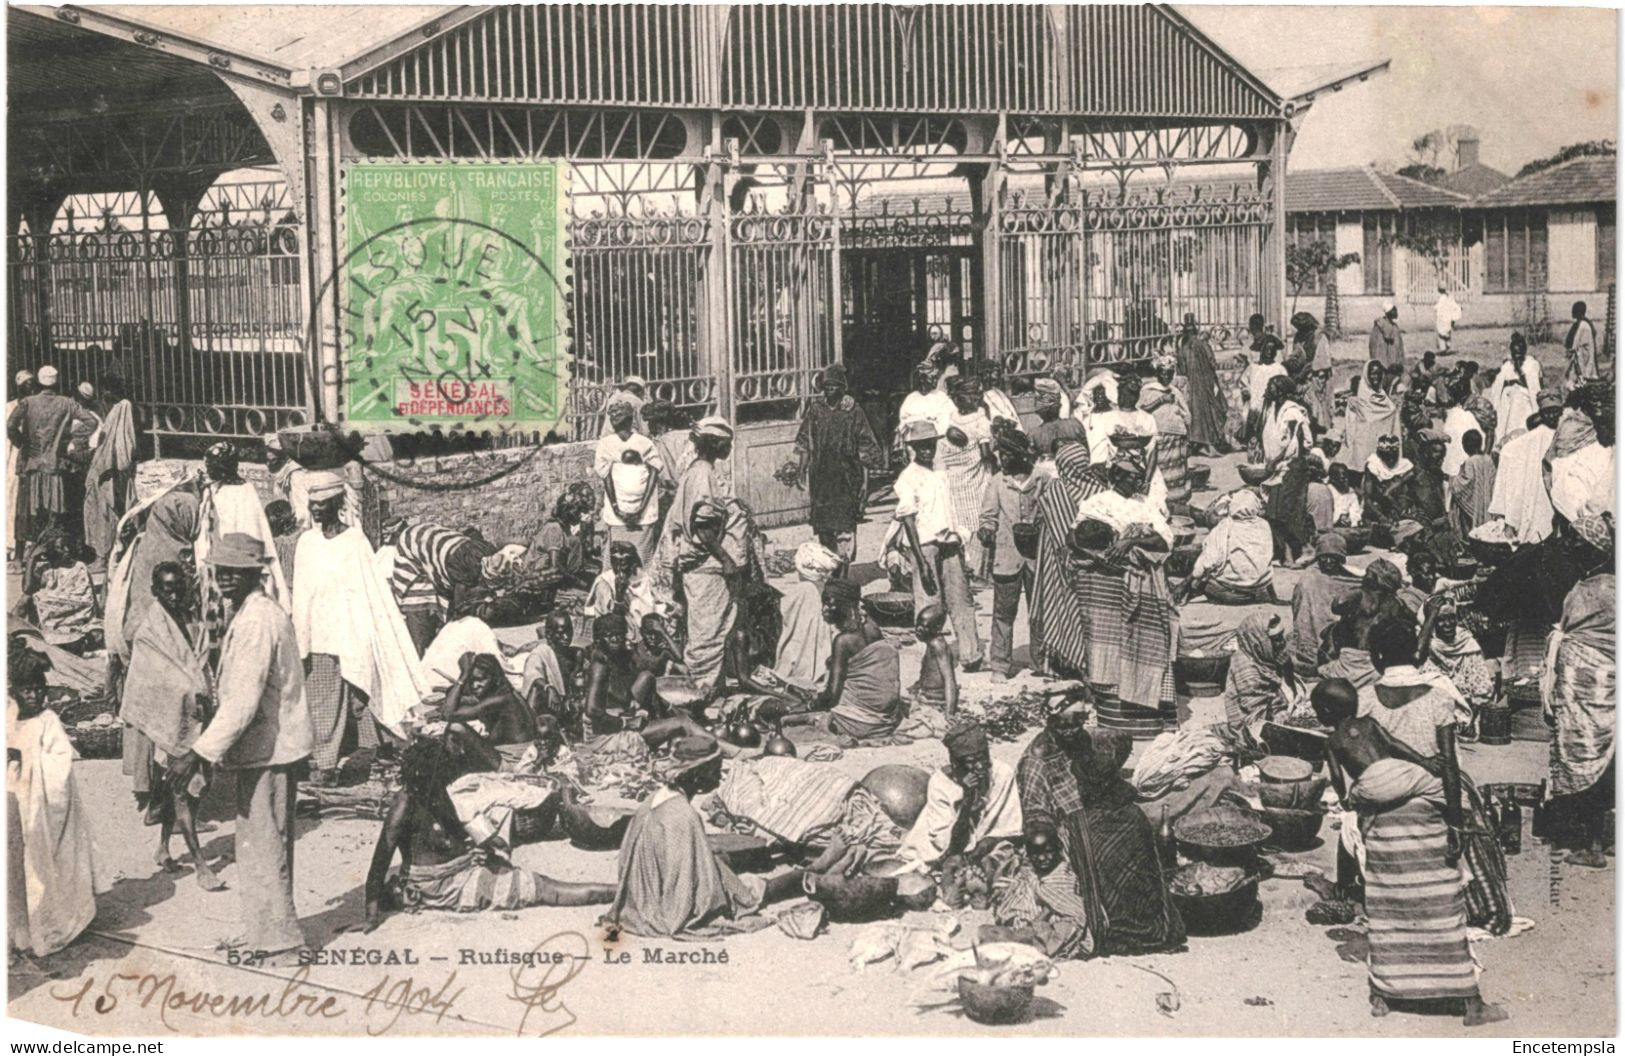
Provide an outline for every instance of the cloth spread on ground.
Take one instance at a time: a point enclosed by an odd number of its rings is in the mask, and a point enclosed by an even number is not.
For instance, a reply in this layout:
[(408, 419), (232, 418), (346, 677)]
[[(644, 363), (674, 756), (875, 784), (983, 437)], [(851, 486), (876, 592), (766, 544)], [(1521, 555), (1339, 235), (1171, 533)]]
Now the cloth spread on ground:
[(408, 717), (429, 691), (417, 653), (398, 607), (374, 571), (373, 549), (359, 526), (350, 526), (329, 539), (318, 526), (300, 536), (295, 562), (294, 623), (302, 657), (324, 653), (338, 658), (342, 679), (364, 695), (373, 719), (397, 737), (405, 737)]
[(1372, 990), (1382, 996), (1410, 1000), (1476, 997), (1479, 990), (1466, 932), (1466, 906), (1461, 868), (1446, 863), (1447, 831), (1443, 813), (1442, 781), (1414, 763), (1383, 758), (1369, 765), (1350, 789), (1351, 799), (1361, 811), (1361, 831), (1366, 851), (1365, 906), (1368, 920), (1369, 968)]
[[(553, 783), (517, 778), (503, 773), (475, 772), (463, 775), (452, 782), (446, 790), (458, 817), (471, 839), (480, 844), (498, 834), (507, 837), (510, 831), (509, 823), (514, 812), (542, 807), (557, 792)], [(529, 746), (505, 746), (522, 749)]]
[(906, 713), (906, 707), (901, 695), (899, 651), (889, 640), (882, 639), (868, 644), (849, 659), (840, 699), (831, 711), (830, 722), (833, 731), (857, 738), (884, 736), (894, 733)]
[(96, 629), (95, 597), (88, 567), (81, 561), (64, 566), (45, 569), (34, 592), (30, 596), (40, 629), (46, 640), (52, 644), (65, 645), (78, 641)]
[(1160, 735), (1145, 747), (1134, 769), (1131, 782), (1140, 800), (1155, 799), (1169, 792), (1188, 787), (1194, 779), (1214, 769), (1229, 753), (1227, 743), (1208, 726), (1187, 726)]
[[(928, 781), (926, 803), (899, 848), (900, 864), (889, 873), (924, 872), (939, 863), (947, 852), (965, 794), (965, 789), (939, 767), (932, 772)], [(985, 838), (1019, 838), (1022, 833), (1022, 817), (1015, 768), (996, 759), (991, 765), (987, 794), (982, 812), (973, 825), (965, 846), (967, 852)]]
[(845, 801), (857, 784), (833, 767), (789, 757), (764, 756), (756, 759), (736, 759), (718, 790), (717, 799), (730, 816), (748, 820), (762, 835), (793, 843), (809, 842), (839, 825)]
[(723, 933), (772, 926), (772, 919), (762, 916), (743, 924), (739, 918), (753, 917), (765, 896), (765, 880), (755, 876), (738, 877), (711, 849), (699, 814), (682, 795), (664, 788), (643, 804), (633, 816), (620, 849), (616, 897), (605, 919), (632, 934), (653, 937)]
[(23, 876), (12, 875), (7, 882), (24, 885), (27, 921), (11, 921), (12, 940), (42, 957), (67, 947), (91, 922), (96, 915), (93, 851), (85, 810), (72, 769), (76, 754), (58, 716), (49, 709), (26, 720), (19, 718), (15, 702), (7, 702), (7, 746), (21, 755), (14, 771), (8, 764), (8, 792), (16, 797), (23, 854)]

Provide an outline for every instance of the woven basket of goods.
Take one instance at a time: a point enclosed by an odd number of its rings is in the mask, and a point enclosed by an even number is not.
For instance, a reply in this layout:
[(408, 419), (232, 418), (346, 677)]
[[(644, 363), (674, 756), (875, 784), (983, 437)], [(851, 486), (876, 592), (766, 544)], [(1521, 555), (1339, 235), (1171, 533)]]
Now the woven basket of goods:
[(66, 687), (48, 687), (46, 691), (46, 706), (56, 712), (70, 741), (81, 758), (114, 758), (122, 755), (123, 724), (117, 719), (111, 702), (102, 698), (82, 698), (76, 691)]

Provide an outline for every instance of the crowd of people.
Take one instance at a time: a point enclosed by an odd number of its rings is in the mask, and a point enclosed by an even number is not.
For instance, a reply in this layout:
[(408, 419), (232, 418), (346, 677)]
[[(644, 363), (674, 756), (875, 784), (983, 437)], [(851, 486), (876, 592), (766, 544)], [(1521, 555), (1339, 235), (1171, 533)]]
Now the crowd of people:
[[(212, 781), (231, 782), (243, 946), (294, 957), (305, 942), (294, 904), (294, 801), (299, 791), (395, 775), (365, 891), (368, 929), (395, 907), (460, 910), (603, 905), (605, 926), (651, 936), (760, 927), (761, 906), (806, 893), (835, 915), (878, 890), (893, 910), (968, 899), (993, 911), (997, 929), (1061, 957), (1177, 949), (1185, 940), (1152, 818), (1211, 802), (1276, 726), (1321, 723), (1345, 825), (1330, 905), (1357, 903), (1369, 924), (1372, 1009), (1436, 998), (1459, 1001), (1469, 1024), (1505, 1015), (1482, 1000), (1466, 943), (1468, 923), (1505, 932), (1511, 913), (1498, 849), (1464, 837), (1483, 808), (1454, 755), (1457, 740), (1480, 737), (1509, 699), (1538, 699), (1552, 723), (1551, 806), (1574, 865), (1602, 866), (1613, 783), (1614, 601), (1613, 388), (1589, 365), (1550, 388), (1516, 334), (1498, 371), (1408, 363), (1394, 312), (1384, 312), (1348, 391), (1335, 391), (1330, 341), (1309, 313), (1294, 315), (1290, 347), (1254, 316), (1235, 414), (1221, 383), (1221, 361), (1194, 316), (1151, 362), (1014, 380), (943, 345), (918, 365), (894, 430), (878, 434), (837, 364), (824, 371), (778, 480), (807, 492), (813, 538), (795, 550), (792, 583), (774, 590), (754, 513), (729, 484), (733, 424), (713, 415), (691, 422), (629, 377), (607, 402), (590, 481), (565, 486), (534, 535), (501, 545), (474, 528), (393, 517), (368, 525), (365, 468), (304, 469), (268, 436), (271, 496), (242, 477), (243, 446), (217, 443), (194, 475), (136, 502), (134, 416), (116, 378), (63, 397), (51, 367), (23, 377), (8, 415), (15, 483), (12, 547), (24, 581), (10, 644), (13, 787), (23, 818), (27, 936), (12, 942), (44, 955), (69, 943), (95, 913), (90, 851), (64, 730), (47, 707), (53, 670), (105, 655), (101, 686), (123, 723), (123, 769), (165, 867), (178, 828), (204, 892), (224, 886), (198, 846), (196, 818)], [(513, 865), (514, 817), (563, 790), (535, 780), (576, 758), (643, 769), (654, 782), (620, 835), (618, 871), (599, 883), (564, 883)], [(1123, 772), (1137, 739), (1178, 752), (1211, 733), (1181, 725), (1175, 666), (1189, 656), (1224, 656), (1225, 748), (1171, 800)], [(886, 745), (907, 728), (941, 738), (947, 755), (910, 810), (796, 752), (786, 728), (847, 746)], [(1024, 610), (1031, 675), (1062, 686), (1015, 768), (996, 761), (961, 679), (982, 670), (1000, 684), (1021, 671), (1016, 624)], [(716, 808), (806, 852), (794, 868), (763, 877), (734, 871), (705, 838)], [(1246, 449), (1241, 486), (1193, 506), (1194, 460)], [(541, 600), (536, 639), (518, 644), (497, 633), (513, 582)], [(898, 467), (879, 551), (861, 553), (858, 529), (888, 467)], [(905, 673), (903, 639), (882, 626), (880, 602), (909, 602), (919, 670)], [(977, 610), (990, 592), (991, 635), (984, 651)], [(1355, 574), (1349, 556), (1379, 550)]]

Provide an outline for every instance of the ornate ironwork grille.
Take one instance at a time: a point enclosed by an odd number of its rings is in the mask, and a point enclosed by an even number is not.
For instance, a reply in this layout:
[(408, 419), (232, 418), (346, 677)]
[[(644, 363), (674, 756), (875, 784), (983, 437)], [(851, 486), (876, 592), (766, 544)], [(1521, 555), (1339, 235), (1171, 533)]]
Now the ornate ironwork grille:
[(717, 404), (717, 380), (706, 367), (701, 331), (705, 313), (706, 278), (713, 240), (713, 227), (706, 217), (639, 204), (626, 205), (612, 204), (608, 212), (573, 216), (569, 226), (572, 267), (571, 317), (574, 361), (569, 413), (572, 436), (595, 435), (603, 404), (616, 381), (632, 374), (646, 379), (648, 398), (666, 400), (691, 411)]
[(838, 358), (838, 307), (836, 279), (837, 221), (831, 213), (811, 201), (770, 212), (754, 202), (729, 219), (727, 235), (729, 254), (728, 280), (735, 406), (743, 417), (772, 416), (774, 411), (794, 413), (796, 402), (812, 394), (815, 375)]
[(1265, 293), (1264, 233), (1269, 223), (1268, 197), (1236, 188), (1224, 193), (1174, 193), (1130, 197), (1075, 192), (1035, 201), (1016, 195), (1000, 205), (994, 237), (1000, 278), (1000, 346), (1009, 370), (1022, 373), (1063, 367), (1078, 375), (1094, 365), (1144, 359), (1173, 344), (1174, 335), (1187, 312), (1221, 346), (1239, 338), (1251, 313), (1259, 310)]
[(217, 184), (205, 193), (184, 232), (169, 229), (154, 197), (132, 193), (96, 197), (101, 216), (89, 219), (77, 212), (89, 199), (69, 201), (55, 230), (44, 233), (21, 232), (10, 236), (8, 280), (11, 350), (18, 363), (34, 369), (48, 361), (61, 371), (64, 385), (99, 380), (112, 370), (123, 375), (152, 432), (158, 436), (249, 436), (307, 420), (299, 226), (284, 182)]

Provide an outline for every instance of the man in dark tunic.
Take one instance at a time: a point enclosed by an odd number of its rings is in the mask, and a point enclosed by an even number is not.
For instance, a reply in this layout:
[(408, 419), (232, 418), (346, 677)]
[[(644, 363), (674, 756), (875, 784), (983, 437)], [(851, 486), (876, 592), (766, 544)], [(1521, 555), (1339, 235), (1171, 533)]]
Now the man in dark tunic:
[(865, 413), (847, 392), (847, 374), (844, 366), (835, 363), (824, 372), (822, 397), (810, 401), (794, 444), (796, 477), (808, 488), (811, 508), (810, 523), (822, 545), (849, 561), (855, 554), (856, 528), (866, 500), (866, 471), (880, 469), (884, 458)]
[(76, 401), (57, 392), (58, 372), (54, 366), (43, 366), (38, 373), (39, 392), (19, 400), (7, 424), (7, 436), (19, 449), (18, 473), (19, 483), (13, 541), (17, 547), (33, 540), (47, 528), (61, 524), (66, 510), (64, 475), (68, 468), (62, 457), (69, 431), (76, 421), (94, 430), (96, 419)]
[(1201, 335), (1194, 314), (1186, 313), (1176, 353), (1179, 373), (1186, 376), (1189, 388), (1190, 420), (1188, 440), (1194, 451), (1206, 454), (1219, 453), (1228, 450), (1224, 432), (1226, 413), (1225, 399), (1219, 383), (1214, 353), (1206, 338)]

